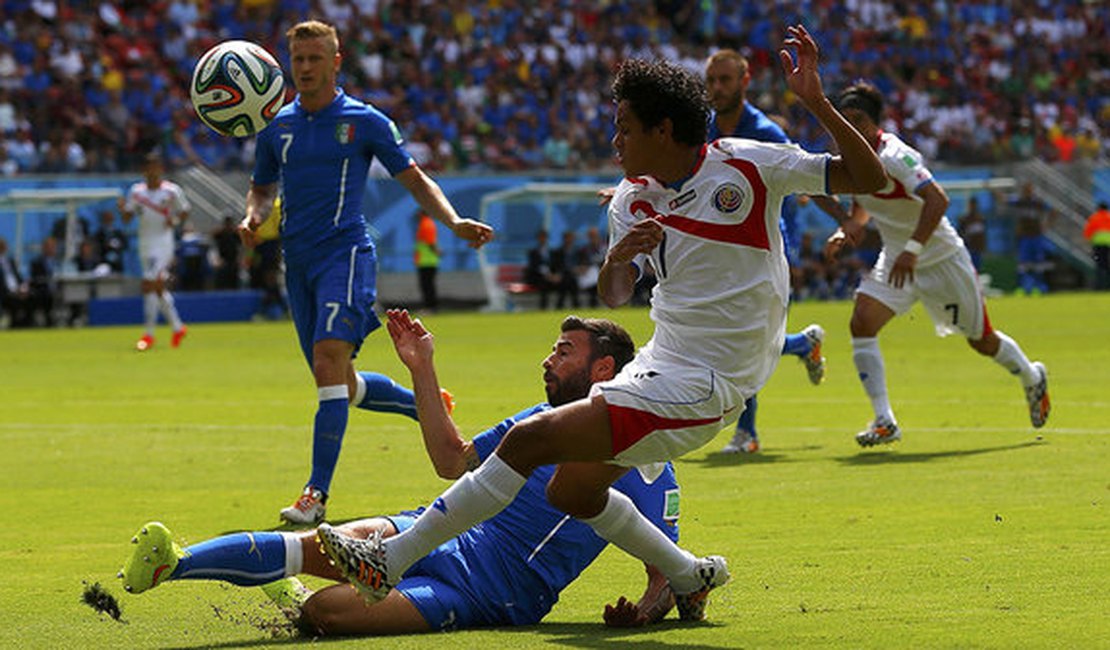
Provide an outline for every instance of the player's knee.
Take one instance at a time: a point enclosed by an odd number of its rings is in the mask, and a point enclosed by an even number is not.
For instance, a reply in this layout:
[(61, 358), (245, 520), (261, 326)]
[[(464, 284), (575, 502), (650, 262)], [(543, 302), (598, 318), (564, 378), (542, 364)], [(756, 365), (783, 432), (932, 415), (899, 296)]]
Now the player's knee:
[(339, 615), (335, 610), (328, 607), (323, 603), (324, 599), (313, 596), (308, 599), (301, 608), (301, 614), (294, 621), (297, 628), (304, 636), (334, 636), (339, 622)]
[(527, 475), (538, 466), (558, 462), (557, 454), (558, 446), (553, 444), (552, 433), (544, 418), (532, 417), (515, 424), (505, 436), (498, 447), (497, 454), (503, 461), (519, 473)]
[(549, 503), (559, 510), (575, 518), (589, 518), (597, 515), (605, 507), (604, 499), (598, 495), (575, 489), (564, 482), (551, 481), (546, 488), (546, 496)]
[(993, 332), (977, 340), (967, 339), (969, 346), (980, 354), (985, 356), (992, 357), (997, 353), (1000, 342), (997, 336)]

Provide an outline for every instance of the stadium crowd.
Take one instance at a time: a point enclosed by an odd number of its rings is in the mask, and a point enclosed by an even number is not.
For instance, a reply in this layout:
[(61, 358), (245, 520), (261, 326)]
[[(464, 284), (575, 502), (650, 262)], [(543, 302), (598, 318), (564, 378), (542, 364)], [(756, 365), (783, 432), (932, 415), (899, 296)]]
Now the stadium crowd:
[(930, 160), (988, 162), (1040, 157), (1049, 160), (1106, 159), (1110, 144), (1110, 5), (1079, 0), (935, 0), (931, 1), (823, 0), (736, 2), (709, 1), (453, 0), (191, 0), (72, 2), (61, 0), (0, 0), (0, 174), (134, 170), (146, 150), (161, 144), (172, 167), (201, 163), (215, 169), (245, 168), (253, 158), (252, 143), (215, 136), (193, 117), (187, 90), (194, 61), (211, 45), (230, 38), (261, 42), (287, 62), (283, 30), (305, 16), (319, 17), (338, 25), (347, 46), (344, 85), (348, 92), (379, 105), (399, 123), (422, 167), (441, 170), (510, 171), (539, 168), (590, 169), (611, 165), (612, 104), (607, 99), (613, 70), (624, 57), (663, 57), (700, 70), (707, 53), (721, 45), (741, 49), (753, 63), (752, 100), (767, 112), (785, 117), (794, 138), (810, 150), (826, 148), (825, 137), (783, 85), (774, 56), (786, 24), (808, 24), (820, 43), (830, 92), (858, 78), (870, 79), (891, 99), (890, 124)]

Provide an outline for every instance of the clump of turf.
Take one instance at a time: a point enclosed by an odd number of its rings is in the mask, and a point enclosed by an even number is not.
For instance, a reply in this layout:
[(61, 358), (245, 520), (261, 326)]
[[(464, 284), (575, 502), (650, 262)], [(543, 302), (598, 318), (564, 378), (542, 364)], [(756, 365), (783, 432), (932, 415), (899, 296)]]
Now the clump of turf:
[(119, 604), (116, 598), (101, 586), (99, 582), (95, 582), (90, 586), (87, 582), (83, 582), (84, 586), (82, 597), (83, 602), (101, 614), (106, 614), (113, 619), (122, 623), (125, 623), (121, 617), (121, 612)]

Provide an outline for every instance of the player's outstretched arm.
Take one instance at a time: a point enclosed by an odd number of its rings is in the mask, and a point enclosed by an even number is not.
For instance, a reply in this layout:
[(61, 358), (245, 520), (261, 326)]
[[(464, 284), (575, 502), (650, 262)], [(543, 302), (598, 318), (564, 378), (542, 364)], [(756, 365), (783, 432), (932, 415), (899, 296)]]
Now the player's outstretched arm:
[(406, 188), (425, 212), (448, 227), (455, 235), (468, 242), (472, 248), (479, 248), (493, 239), (494, 230), (488, 225), (472, 219), (460, 217), (443, 192), (439, 185), (418, 166), (414, 165), (396, 175), (395, 179)]
[(412, 380), (418, 418), (426, 450), (439, 476), (448, 479), (456, 479), (477, 465), (478, 456), (471, 442), (463, 439), (456, 425), (444, 405), (433, 359), (434, 351), (434, 337), (425, 327), (419, 319), (413, 319), (407, 310), (387, 310), (387, 328), (399, 358), (409, 370)]
[(616, 604), (606, 604), (603, 617), (607, 626), (620, 628), (639, 627), (661, 621), (675, 605), (674, 593), (665, 577), (658, 569), (650, 565), (645, 565), (648, 581), (644, 594), (637, 603), (633, 603), (621, 595)]
[[(875, 152), (859, 133), (836, 109), (824, 93), (822, 84), (817, 71), (818, 49), (817, 43), (802, 25), (787, 27), (788, 36), (784, 41), (784, 48), (779, 53), (787, 84), (836, 142), (841, 155), (830, 162), (828, 174), (828, 192), (833, 193), (867, 194), (879, 190), (885, 182), (885, 172)], [(796, 53), (792, 56), (789, 48), (793, 48)]]

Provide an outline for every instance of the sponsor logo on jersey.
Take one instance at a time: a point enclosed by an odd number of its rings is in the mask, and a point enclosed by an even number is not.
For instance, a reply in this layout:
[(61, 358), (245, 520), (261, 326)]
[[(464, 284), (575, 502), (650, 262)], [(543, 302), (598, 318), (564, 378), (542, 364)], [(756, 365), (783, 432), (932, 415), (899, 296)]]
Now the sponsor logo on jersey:
[(669, 210), (675, 210), (693, 201), (696, 197), (696, 189), (690, 189), (671, 200), (668, 204)]
[(353, 124), (345, 122), (341, 122), (337, 124), (336, 131), (336, 139), (341, 144), (349, 144), (354, 140), (355, 132), (355, 127)]
[(740, 187), (733, 183), (726, 183), (718, 188), (714, 193), (712, 198), (714, 207), (718, 212), (725, 213), (729, 213), (734, 212), (739, 209), (743, 202), (744, 198), (744, 194)]

